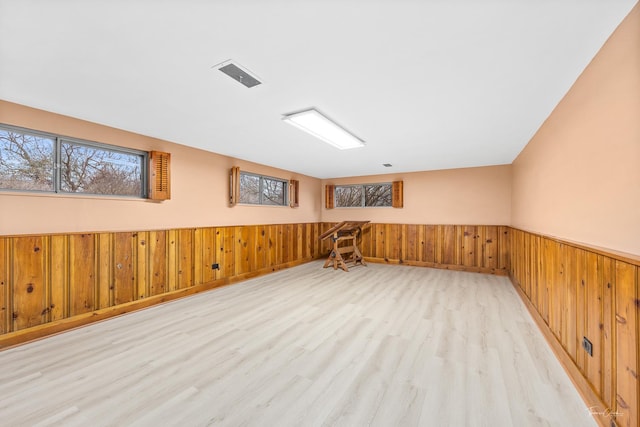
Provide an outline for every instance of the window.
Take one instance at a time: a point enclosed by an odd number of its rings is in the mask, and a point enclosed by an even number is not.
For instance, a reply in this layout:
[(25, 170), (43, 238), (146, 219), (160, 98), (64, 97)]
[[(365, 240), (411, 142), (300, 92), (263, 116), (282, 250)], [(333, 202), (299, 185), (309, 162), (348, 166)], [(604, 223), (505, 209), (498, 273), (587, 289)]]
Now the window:
[(240, 172), (240, 177), (239, 181), (240, 187), (240, 195), (239, 202), (246, 204), (274, 205), (275, 206), (286, 206), (288, 200), (287, 193), (288, 181), (270, 177), (243, 172)]
[(147, 153), (113, 146), (85, 141), (73, 140), (63, 137), (6, 126), (0, 126), (0, 189), (11, 190), (34, 191), (139, 197), (146, 197), (146, 171)]
[(382, 184), (348, 185), (344, 186), (335, 186), (335, 207), (388, 207), (392, 206), (392, 183), (384, 183)]
[(347, 185), (335, 185), (329, 184), (325, 186), (325, 209), (332, 209), (335, 207), (386, 207), (403, 208), (403, 181), (395, 181), (390, 183), (369, 184)]

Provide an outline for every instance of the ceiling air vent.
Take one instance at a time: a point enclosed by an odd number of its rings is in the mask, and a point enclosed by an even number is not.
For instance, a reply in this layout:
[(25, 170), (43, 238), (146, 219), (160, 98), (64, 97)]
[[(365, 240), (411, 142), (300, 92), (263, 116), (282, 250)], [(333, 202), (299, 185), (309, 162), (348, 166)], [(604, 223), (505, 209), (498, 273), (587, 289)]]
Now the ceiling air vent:
[(247, 69), (236, 62), (233, 62), (232, 60), (228, 60), (214, 66), (216, 68), (220, 71), (249, 88), (256, 86), (262, 83), (256, 75), (252, 73)]

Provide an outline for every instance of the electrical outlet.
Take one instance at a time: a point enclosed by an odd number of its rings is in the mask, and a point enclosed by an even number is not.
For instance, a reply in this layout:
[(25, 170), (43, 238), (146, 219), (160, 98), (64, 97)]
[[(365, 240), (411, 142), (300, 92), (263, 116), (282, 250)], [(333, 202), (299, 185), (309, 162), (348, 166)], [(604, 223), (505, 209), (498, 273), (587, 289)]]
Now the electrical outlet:
[(593, 346), (591, 342), (585, 337), (583, 337), (583, 341), (582, 345), (584, 350), (590, 355), (588, 356), (593, 356)]
[(214, 270), (219, 270), (220, 268), (218, 263), (213, 263), (211, 267)]

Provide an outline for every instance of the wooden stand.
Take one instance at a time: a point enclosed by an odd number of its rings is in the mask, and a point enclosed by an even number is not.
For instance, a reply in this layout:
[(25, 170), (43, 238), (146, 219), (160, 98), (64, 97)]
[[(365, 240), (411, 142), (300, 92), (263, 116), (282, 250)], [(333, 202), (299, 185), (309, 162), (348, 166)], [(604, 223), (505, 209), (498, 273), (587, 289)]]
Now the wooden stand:
[[(361, 227), (370, 221), (343, 221), (325, 232), (319, 237), (320, 241), (331, 237), (333, 243), (333, 247), (331, 252), (323, 267), (325, 268), (332, 264), (334, 269), (341, 268), (348, 273), (347, 262), (352, 262), (354, 266), (359, 263), (366, 266), (364, 259), (356, 244), (356, 240), (361, 231)], [(339, 247), (339, 243), (343, 241), (351, 241), (349, 246), (345, 246)]]

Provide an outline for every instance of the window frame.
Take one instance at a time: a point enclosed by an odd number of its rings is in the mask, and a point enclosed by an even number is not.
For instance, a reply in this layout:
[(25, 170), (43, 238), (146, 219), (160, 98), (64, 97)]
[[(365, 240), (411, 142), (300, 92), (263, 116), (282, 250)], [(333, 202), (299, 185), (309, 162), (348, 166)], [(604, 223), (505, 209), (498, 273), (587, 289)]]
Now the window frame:
[[(66, 136), (0, 123), (0, 131), (17, 133), (39, 137), (53, 140), (53, 157), (52, 161), (53, 167), (51, 171), (53, 186), (53, 190), (31, 190), (4, 188), (0, 188), (0, 192), (12, 192), (46, 194), (68, 197), (79, 197), (86, 196), (110, 198), (141, 199), (147, 199), (149, 196), (149, 179), (148, 174), (149, 152), (140, 150)], [(140, 157), (140, 180), (141, 190), (139, 195), (126, 195), (84, 192), (71, 192), (62, 189), (62, 179), (61, 174), (62, 166), (61, 162), (62, 156), (62, 145), (66, 143), (71, 145), (136, 156)]]
[[(238, 204), (246, 206), (260, 206), (281, 207), (285, 207), (289, 206), (289, 180), (266, 175), (259, 174), (240, 170), (238, 177), (238, 185), (239, 189), (238, 196)], [(279, 204), (263, 203), (264, 179), (280, 182), (283, 186), (283, 203)], [(242, 176), (246, 175), (259, 178), (258, 194), (259, 198), (259, 203), (251, 203), (242, 201)]]
[[(371, 208), (388, 208), (393, 207), (393, 182), (380, 182), (378, 183), (348, 184), (340, 185), (334, 185), (333, 191), (334, 203), (334, 208), (346, 209)], [(390, 194), (389, 205), (374, 205), (370, 206), (366, 205), (366, 187), (370, 187), (372, 186), (389, 186), (391, 192)], [(346, 187), (357, 187), (361, 189), (361, 204), (357, 206), (338, 206), (338, 199), (337, 194), (338, 188), (344, 188)]]

